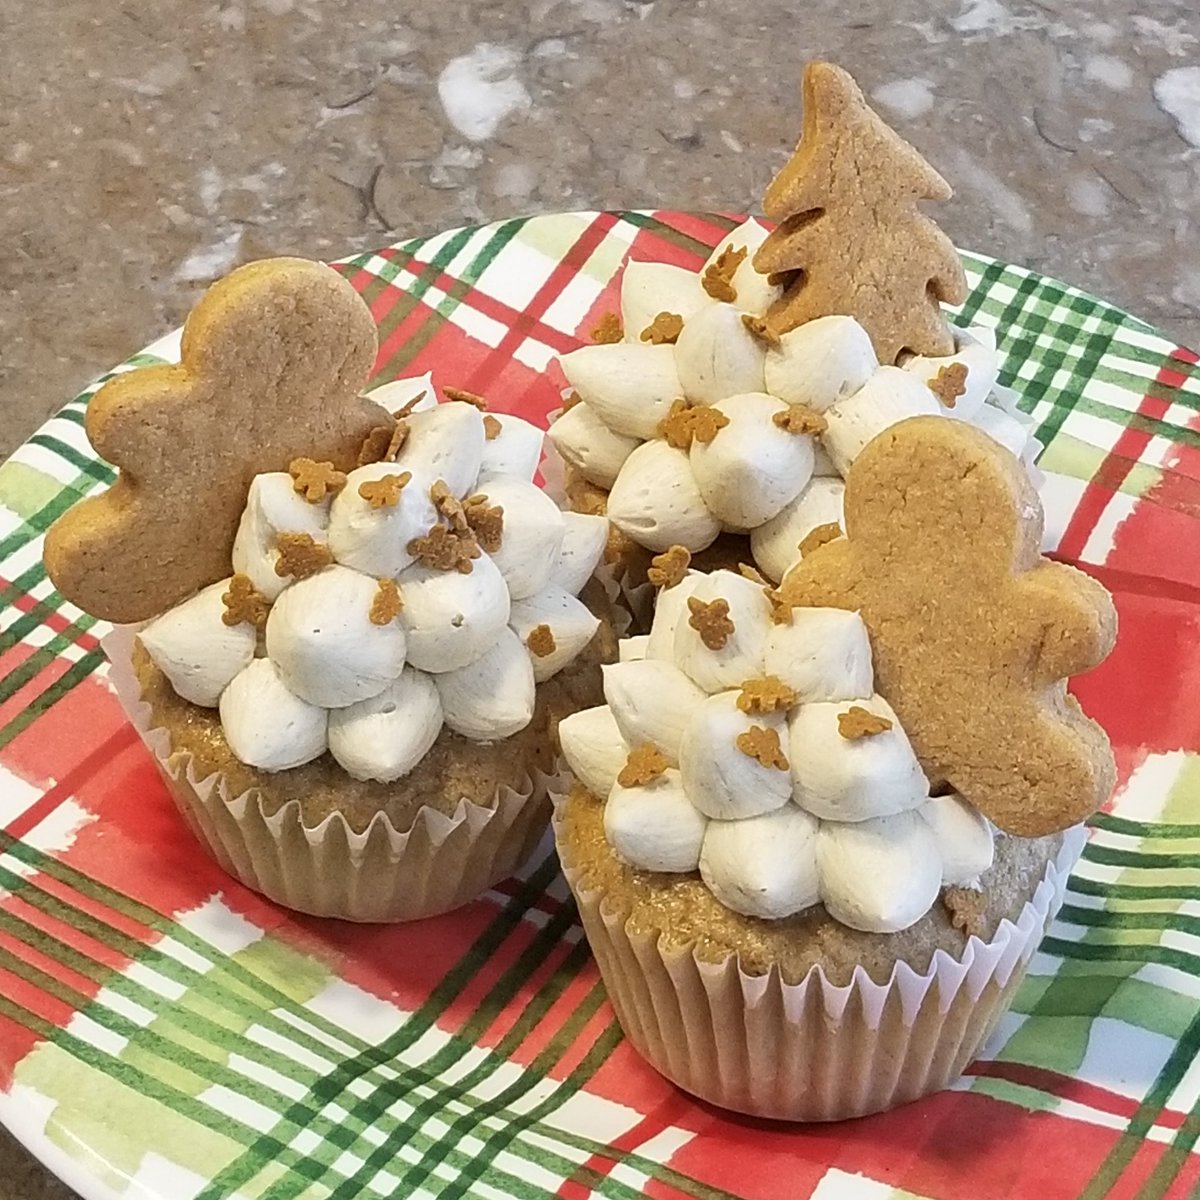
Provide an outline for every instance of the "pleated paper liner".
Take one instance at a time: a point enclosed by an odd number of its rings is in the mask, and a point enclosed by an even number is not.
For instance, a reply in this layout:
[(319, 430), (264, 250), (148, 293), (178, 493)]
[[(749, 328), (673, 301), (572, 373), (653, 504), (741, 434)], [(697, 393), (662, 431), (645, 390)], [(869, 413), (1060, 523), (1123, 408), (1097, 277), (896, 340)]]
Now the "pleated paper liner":
[(232, 797), (220, 773), (197, 779), (189, 753), (174, 754), (169, 731), (153, 726), (151, 707), (144, 701), (132, 663), (133, 629), (117, 628), (102, 641), (110, 663), (109, 677), (124, 709), (151, 754), (176, 805), (192, 831), (221, 866), (247, 886), (289, 908), (312, 915), (361, 922), (399, 922), (433, 916), (466, 905), (509, 875), (530, 855), (545, 831), (550, 811), (547, 776), (535, 770), (522, 790), (499, 789), (490, 807), (463, 798), (452, 817), (423, 805), (409, 830), (399, 831), (384, 813), (377, 814), (362, 833), (356, 833), (340, 813), (331, 814), (314, 827), (303, 823), (300, 805), (294, 800), (268, 815), (255, 788)]
[(761, 976), (746, 975), (732, 954), (719, 963), (700, 961), (689, 947), (666, 946), (658, 935), (631, 933), (622, 917), (605, 908), (603, 893), (586, 888), (559, 835), (558, 807), (566, 797), (555, 789), (555, 832), (565, 877), (575, 897), (585, 931), (622, 1029), (643, 1058), (679, 1087), (712, 1104), (752, 1116), (802, 1122), (841, 1120), (881, 1111), (944, 1088), (955, 1081), (980, 1050), (1010, 1002), (1049, 923), (1061, 905), (1067, 877), (1087, 838), (1082, 826), (1070, 830), (1034, 893), (1014, 920), (1004, 919), (989, 942), (971, 936), (960, 958), (937, 950), (927, 972), (918, 972), (900, 960), (885, 984), (876, 983), (858, 966), (848, 986), (833, 985), (817, 965), (797, 984), (784, 983), (776, 970)]

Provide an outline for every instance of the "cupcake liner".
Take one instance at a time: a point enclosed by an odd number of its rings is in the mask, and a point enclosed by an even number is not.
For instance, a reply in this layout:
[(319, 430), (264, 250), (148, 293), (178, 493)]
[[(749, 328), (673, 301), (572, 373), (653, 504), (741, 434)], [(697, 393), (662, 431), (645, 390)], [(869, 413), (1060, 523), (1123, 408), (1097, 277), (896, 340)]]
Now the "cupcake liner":
[(689, 947), (666, 946), (660, 936), (630, 932), (621, 916), (605, 909), (603, 893), (587, 889), (557, 836), (562, 792), (551, 789), (555, 830), (564, 872), (615, 1011), (627, 1038), (649, 1063), (684, 1090), (717, 1106), (758, 1117), (807, 1122), (841, 1120), (887, 1109), (949, 1086), (975, 1057), (1007, 1007), (1048, 924), (1062, 903), (1067, 878), (1087, 838), (1082, 826), (1070, 830), (1040, 884), (1015, 920), (1004, 919), (989, 942), (972, 936), (958, 959), (938, 949), (925, 973), (898, 961), (887, 983), (878, 984), (859, 966), (846, 986), (833, 985), (817, 965), (797, 984), (784, 983), (776, 969), (761, 977), (745, 974), (733, 953), (720, 962), (701, 961)]
[(398, 831), (385, 813), (376, 814), (362, 833), (355, 832), (339, 812), (312, 826), (304, 824), (299, 803), (291, 801), (269, 815), (256, 788), (231, 797), (225, 778), (217, 772), (199, 779), (189, 752), (174, 753), (169, 730), (153, 726), (152, 708), (143, 699), (131, 658), (135, 628), (118, 627), (101, 642), (110, 663), (109, 678), (121, 704), (149, 750), (176, 805), (189, 827), (220, 865), (248, 887), (289, 908), (312, 915), (361, 922), (397, 922), (433, 916), (467, 904), (509, 875), (532, 853), (545, 829), (550, 810), (548, 787), (559, 779), (534, 771), (523, 789), (498, 789), (492, 807), (462, 799), (452, 816), (422, 805), (410, 830)]

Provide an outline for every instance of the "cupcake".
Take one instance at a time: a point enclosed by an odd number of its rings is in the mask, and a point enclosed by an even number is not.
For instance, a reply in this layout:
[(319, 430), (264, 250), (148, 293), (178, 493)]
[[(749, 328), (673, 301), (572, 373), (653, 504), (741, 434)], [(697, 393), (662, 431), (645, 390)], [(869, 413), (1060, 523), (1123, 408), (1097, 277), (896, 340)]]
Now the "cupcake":
[[(835, 67), (813, 63), (805, 77), (810, 112), (842, 106), (837, 138), (817, 124), (767, 193), (763, 208), (782, 223), (774, 233), (752, 218), (734, 228), (697, 271), (658, 262), (627, 261), (620, 282), (620, 310), (599, 324), (592, 343), (558, 357), (567, 399), (548, 436), (564, 463), (567, 500), (576, 511), (607, 515), (612, 525), (609, 560), (631, 589), (644, 584), (651, 556), (682, 544), (704, 570), (750, 562), (777, 583), (815, 532), (839, 524), (844, 478), (855, 457), (874, 435), (909, 416), (939, 415), (973, 424), (998, 439), (1031, 467), (1040, 448), (1011, 392), (1000, 386), (994, 330), (986, 326), (951, 327), (929, 307), (926, 290), (952, 304), (965, 299), (965, 282), (957, 256), (940, 231), (915, 209), (915, 198), (949, 198), (947, 184), (867, 108), (853, 82)], [(869, 301), (883, 278), (909, 270), (909, 253), (916, 258), (915, 279), (903, 278), (882, 309)], [(799, 214), (829, 207), (805, 232), (795, 228)], [(802, 182), (829, 175), (831, 184), (804, 188)]]
[(147, 367), (116, 378), (93, 398), (86, 421), (96, 449), (122, 468), (118, 484), (63, 515), (47, 539), (46, 562), (60, 590), (84, 609), (119, 624), (107, 641), (113, 683), (184, 817), (214, 858), (247, 885), (299, 911), (360, 921), (404, 920), (442, 912), (472, 900), (518, 866), (545, 829), (557, 722), (600, 698), (599, 665), (616, 653), (604, 592), (591, 578), (608, 534), (605, 520), (561, 511), (532, 481), (541, 457), (542, 432), (513, 415), (489, 413), (480, 398), (448, 387), (439, 404), (430, 379), (396, 381), (360, 395), (376, 351), (373, 321), (354, 290), (325, 266), (277, 259), (241, 269), (209, 291), (186, 323), (181, 367)]
[[(1116, 637), (1110, 597), (1083, 573), (1040, 557), (1044, 518), (1026, 441), (994, 417), (992, 346), (944, 327), (930, 297), (935, 279), (954, 298), (940, 233), (917, 223), (910, 231), (922, 274), (873, 260), (860, 268), (874, 283), (855, 315), (816, 315), (831, 302), (814, 247), (808, 298), (794, 276), (748, 281), (765, 322), (798, 323), (779, 343), (809, 346), (785, 385), (717, 387), (696, 403), (667, 405), (659, 441), (642, 425), (636, 454), (660, 463), (637, 490), (640, 513), (630, 521), (617, 473), (606, 505), (614, 524), (656, 539), (646, 576), (658, 589), (648, 635), (621, 643), (620, 662), (604, 667), (605, 704), (568, 716), (559, 732), (574, 784), (555, 796), (555, 834), (564, 871), (620, 1023), (636, 1049), (669, 1079), (708, 1102), (751, 1115), (798, 1121), (835, 1120), (879, 1111), (948, 1085), (962, 1072), (1002, 1015), (1058, 903), (1088, 815), (1109, 797), (1116, 772), (1107, 738), (1067, 693), (1066, 680), (1101, 663)], [(805, 73), (805, 133), (794, 159), (767, 195), (806, 204), (805, 172), (834, 179), (859, 152), (865, 188), (889, 157), (895, 172), (876, 186), (909, 188), (906, 220), (938, 177), (872, 115), (847, 75), (822, 63)], [(692, 553), (732, 526), (746, 533), (757, 566), (698, 570)], [(722, 348), (760, 320), (722, 315)], [(765, 239), (753, 259), (779, 270), (781, 250)], [(816, 223), (783, 221), (782, 232), (803, 242)], [(818, 449), (837, 474), (816, 476)], [(670, 442), (680, 428), (692, 436), (686, 451)], [(731, 450), (708, 477), (723, 438)]]

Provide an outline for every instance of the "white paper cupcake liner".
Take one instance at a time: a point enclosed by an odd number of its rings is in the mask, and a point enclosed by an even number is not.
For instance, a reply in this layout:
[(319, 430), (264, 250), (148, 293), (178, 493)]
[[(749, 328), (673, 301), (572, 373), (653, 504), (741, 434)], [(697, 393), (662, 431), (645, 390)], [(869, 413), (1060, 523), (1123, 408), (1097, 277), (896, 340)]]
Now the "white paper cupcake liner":
[(744, 973), (733, 954), (719, 962), (701, 961), (689, 946), (667, 946), (661, 937), (629, 931), (620, 915), (606, 909), (603, 893), (586, 888), (558, 833), (563, 792), (552, 788), (555, 833), (565, 876), (620, 1024), (634, 1047), (660, 1072), (688, 1092), (718, 1106), (754, 1116), (804, 1122), (841, 1120), (887, 1109), (949, 1086), (975, 1057), (1007, 1007), (1048, 924), (1061, 905), (1068, 876), (1087, 838), (1082, 826), (1071, 829), (1035, 891), (1015, 920), (1004, 919), (988, 942), (972, 935), (959, 958), (937, 949), (927, 971), (919, 972), (900, 960), (886, 983), (878, 984), (859, 966), (846, 986), (834, 985), (818, 965), (797, 984), (784, 983), (776, 969), (761, 977)]
[(561, 780), (533, 771), (522, 789), (500, 788), (489, 807), (462, 798), (452, 816), (422, 805), (410, 830), (399, 831), (385, 813), (375, 814), (363, 832), (355, 832), (339, 812), (312, 826), (304, 824), (300, 804), (293, 800), (268, 815), (258, 788), (231, 797), (224, 777), (217, 772), (198, 779), (190, 753), (174, 750), (169, 730), (154, 726), (151, 706), (143, 699), (131, 658), (135, 629), (116, 628), (101, 643), (110, 663), (109, 678), (124, 709), (152, 756), (184, 820), (219, 864), (246, 885), (285, 906), (309, 914), (361, 922), (400, 922), (435, 915), (465, 905), (511, 874), (535, 848), (549, 817), (548, 786)]

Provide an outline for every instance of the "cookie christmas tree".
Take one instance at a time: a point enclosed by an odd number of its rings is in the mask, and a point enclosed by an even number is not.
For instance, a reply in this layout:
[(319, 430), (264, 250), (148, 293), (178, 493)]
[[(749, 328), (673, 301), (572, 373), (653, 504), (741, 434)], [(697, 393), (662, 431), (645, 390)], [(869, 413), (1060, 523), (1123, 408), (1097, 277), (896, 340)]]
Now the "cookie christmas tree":
[(781, 333), (819, 316), (842, 313), (855, 317), (869, 333), (880, 362), (893, 363), (904, 350), (923, 355), (947, 355), (955, 346), (938, 301), (957, 305), (965, 299), (966, 285), (961, 263), (949, 238), (916, 207), (919, 200), (947, 200), (952, 189), (932, 167), (871, 110), (848, 73), (829, 63), (813, 62), (803, 73), (803, 131), (795, 152), (769, 186), (764, 197), (764, 213), (781, 223), (757, 251), (753, 264), (760, 273), (784, 275), (784, 292), (769, 310), (770, 326)]

